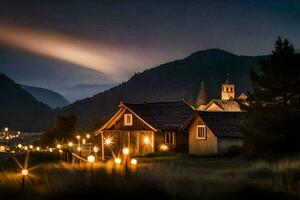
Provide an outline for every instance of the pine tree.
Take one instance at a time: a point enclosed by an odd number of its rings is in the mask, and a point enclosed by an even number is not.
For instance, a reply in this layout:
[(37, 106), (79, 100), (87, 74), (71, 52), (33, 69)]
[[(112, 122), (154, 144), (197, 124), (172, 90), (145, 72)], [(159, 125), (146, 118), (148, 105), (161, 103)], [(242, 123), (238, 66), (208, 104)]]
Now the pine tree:
[(300, 57), (294, 53), (294, 47), (285, 38), (284, 42), (279, 36), (275, 48), (270, 59), (261, 63), (261, 73), (251, 72), (251, 77), (253, 88), (253, 93), (251, 93), (249, 99), (250, 107), (248, 108), (247, 117), (244, 124), (243, 129), (245, 136), (245, 150), (248, 155), (259, 157), (262, 156), (267, 157), (271, 157), (300, 152), (300, 148), (299, 141), (300, 137), (298, 124), (300, 120)]

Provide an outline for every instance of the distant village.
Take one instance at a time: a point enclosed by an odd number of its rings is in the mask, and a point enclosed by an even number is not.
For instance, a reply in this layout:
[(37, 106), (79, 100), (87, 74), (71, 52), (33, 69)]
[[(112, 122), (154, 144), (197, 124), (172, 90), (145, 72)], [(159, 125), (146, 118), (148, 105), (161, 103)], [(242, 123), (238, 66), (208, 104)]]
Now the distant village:
[[(220, 86), (220, 99), (212, 99), (207, 104), (189, 105), (184, 101), (176, 102), (157, 102), (136, 104), (121, 102), (117, 111), (96, 133), (101, 136), (103, 141), (113, 142), (113, 151), (116, 154), (121, 154), (123, 148), (129, 148), (131, 156), (142, 156), (162, 152), (187, 153), (195, 155), (203, 155), (226, 154), (232, 147), (242, 147), (244, 137), (240, 131), (240, 126), (242, 122), (244, 113), (244, 108), (247, 104), (248, 93), (242, 93), (238, 96), (236, 96), (234, 83), (227, 80)], [(105, 156), (109, 156), (110, 152), (105, 152)]]

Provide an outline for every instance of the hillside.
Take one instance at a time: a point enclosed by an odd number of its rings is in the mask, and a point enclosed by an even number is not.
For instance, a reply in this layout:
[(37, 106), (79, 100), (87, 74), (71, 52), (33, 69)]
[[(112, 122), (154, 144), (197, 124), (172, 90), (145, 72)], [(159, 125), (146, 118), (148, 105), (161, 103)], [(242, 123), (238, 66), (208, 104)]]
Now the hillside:
[(0, 74), (0, 89), (2, 96), (0, 99), (0, 128), (7, 127), (13, 130), (30, 131), (39, 131), (44, 128), (48, 125), (50, 121), (48, 120), (53, 111), (46, 105), (38, 101), (30, 94), (23, 89), (20, 86), (3, 74)]
[(63, 96), (58, 93), (48, 89), (37, 87), (29, 86), (25, 85), (21, 85), (22, 88), (28, 92), (35, 98), (39, 101), (45, 104), (54, 109), (63, 107), (69, 104), (69, 103)]
[(209, 50), (201, 51), (194, 53), (186, 58), (167, 63), (134, 75), (130, 80), (119, 85), (107, 91), (74, 103), (66, 107), (61, 111), (63, 114), (74, 113), (79, 119), (80, 126), (84, 128), (94, 128), (110, 116), (116, 109), (120, 101), (131, 102), (137, 103), (147, 101), (147, 102), (160, 101), (172, 101), (184, 99), (193, 104), (201, 80), (205, 81), (208, 98), (219, 98), (220, 94), (220, 87), (223, 81), (227, 78), (225, 74), (230, 73), (230, 79), (234, 81), (237, 89), (237, 93), (251, 89), (249, 74), (250, 70), (258, 70), (258, 61), (261, 57), (238, 56), (219, 49), (211, 49)]
[(89, 97), (91, 97), (94, 95), (100, 93), (98, 92), (102, 92), (115, 86), (117, 84), (80, 84), (70, 87), (60, 88), (56, 90), (63, 94), (64, 94), (64, 96), (68, 101), (73, 102)]

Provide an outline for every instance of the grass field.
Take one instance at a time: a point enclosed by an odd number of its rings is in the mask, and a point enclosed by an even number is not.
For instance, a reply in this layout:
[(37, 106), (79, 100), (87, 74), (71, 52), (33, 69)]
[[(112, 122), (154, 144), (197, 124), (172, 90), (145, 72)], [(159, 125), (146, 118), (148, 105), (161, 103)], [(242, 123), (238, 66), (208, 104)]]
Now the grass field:
[[(177, 155), (172, 157), (163, 157), (141, 158), (136, 168), (131, 168), (125, 173), (124, 166), (116, 167), (112, 161), (105, 164), (96, 164), (92, 166), (87, 164), (78, 165), (74, 165), (52, 161), (47, 163), (44, 160), (40, 163), (36, 161), (29, 165), (29, 176), (26, 180), (25, 189), (21, 189), (22, 176), (18, 168), (11, 167), (6, 171), (2, 166), (0, 176), (0, 199), (28, 199), (32, 200), (39, 199), (81, 199), (94, 198), (93, 196), (99, 196), (99, 199), (118, 198), (169, 199), (254, 199), (262, 198), (267, 199), (298, 199), (300, 196), (300, 159), (284, 160), (273, 163), (248, 161), (238, 158), (220, 158), (216, 157), (204, 158)], [(1, 166), (5, 165), (2, 161)]]

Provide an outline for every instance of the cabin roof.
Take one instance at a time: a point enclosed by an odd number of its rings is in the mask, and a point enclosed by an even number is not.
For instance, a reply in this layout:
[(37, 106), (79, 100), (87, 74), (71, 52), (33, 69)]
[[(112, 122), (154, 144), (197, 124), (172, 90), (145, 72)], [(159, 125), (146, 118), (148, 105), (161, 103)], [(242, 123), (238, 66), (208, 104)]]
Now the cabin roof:
[(241, 134), (240, 128), (245, 112), (213, 112), (197, 111), (197, 113), (210, 129), (217, 137), (224, 138), (241, 138), (245, 137)]
[(204, 110), (211, 106), (214, 103), (223, 110), (225, 111), (240, 112), (241, 110), (240, 104), (235, 100), (233, 99), (229, 100), (213, 99), (212, 99), (209, 104), (208, 104)]
[(166, 102), (144, 103), (139, 104), (125, 103), (121, 103), (121, 107), (123, 105), (128, 108), (135, 113), (145, 121), (155, 128), (159, 130), (176, 130), (180, 128), (193, 113), (194, 111), (190, 106), (185, 103), (181, 101), (182, 102)]

